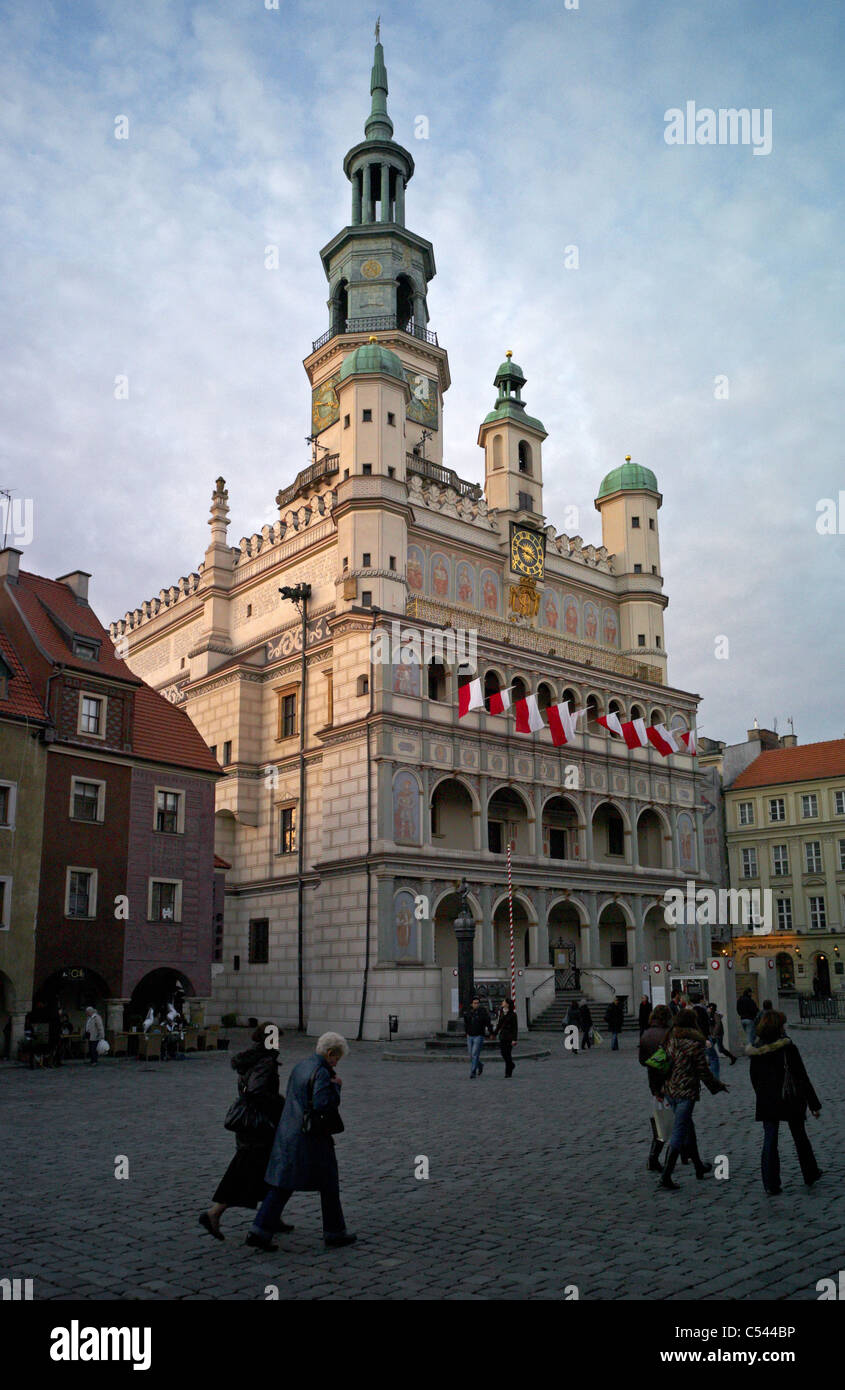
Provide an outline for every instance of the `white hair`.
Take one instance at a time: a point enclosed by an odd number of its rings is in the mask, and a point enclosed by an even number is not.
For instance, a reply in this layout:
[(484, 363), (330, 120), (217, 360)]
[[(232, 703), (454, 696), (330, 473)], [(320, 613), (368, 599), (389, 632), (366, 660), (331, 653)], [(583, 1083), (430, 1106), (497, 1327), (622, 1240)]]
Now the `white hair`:
[(318, 1054), (325, 1057), (330, 1053), (338, 1054), (342, 1057), (348, 1055), (349, 1047), (345, 1037), (335, 1032), (327, 1032), (319, 1037), (315, 1049)]

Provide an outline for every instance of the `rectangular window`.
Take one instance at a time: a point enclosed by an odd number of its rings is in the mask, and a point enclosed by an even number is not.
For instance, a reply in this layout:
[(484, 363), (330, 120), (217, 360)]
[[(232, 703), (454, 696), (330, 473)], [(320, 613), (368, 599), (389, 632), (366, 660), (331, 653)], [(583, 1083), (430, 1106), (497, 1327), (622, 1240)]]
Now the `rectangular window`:
[(524, 511), (533, 512), (533, 501), (531, 495), (523, 491), (519, 491), (518, 496), (518, 509)]
[(345, 413), (344, 418), (344, 429), (350, 428), (350, 415)]
[(105, 732), (104, 708), (105, 699), (82, 693), (80, 697), (78, 732), (90, 736), (103, 737)]
[(656, 565), (652, 564), (651, 569), (652, 574), (655, 575), (658, 573)]
[(607, 855), (620, 856), (624, 855), (624, 827), (621, 817), (615, 816), (607, 820)]
[(148, 911), (148, 920), (160, 922), (175, 922), (181, 920), (181, 882), (173, 880), (162, 880), (150, 879), (150, 885)]
[(488, 824), (488, 848), (491, 853), (501, 854), (503, 851), (503, 823), (491, 820)]
[(209, 750), (212, 756), (216, 760), (217, 758), (217, 745), (210, 745)]
[(13, 828), (15, 823), (16, 783), (5, 782), (0, 784), (0, 828)]
[(662, 641), (660, 635), (656, 635), (655, 641), (656, 649), (660, 650)]
[(640, 529), (640, 516), (633, 516), (631, 519), (631, 525), (633, 529)]
[(803, 794), (801, 799), (802, 803), (802, 818), (816, 818), (818, 815), (818, 798), (814, 792), (809, 794)]
[(101, 822), (104, 818), (105, 783), (97, 781), (87, 781), (72, 777), (71, 786), (71, 805), (70, 814), (73, 819), (91, 822)]
[(566, 849), (566, 833), (565, 829), (558, 827), (549, 827), (549, 857), (553, 859), (564, 860), (567, 858)]
[(389, 569), (394, 572), (396, 571), (396, 557), (392, 555), (389, 558)]
[(281, 807), (279, 813), (279, 843), (278, 854), (293, 854), (296, 849), (296, 806), (291, 806)]
[(156, 788), (155, 830), (159, 832), (173, 834), (183, 831), (183, 802), (182, 793)]
[(805, 870), (807, 874), (822, 873), (822, 862), (821, 841), (805, 842)]
[(838, 842), (839, 864), (839, 868), (840, 872), (845, 872), (845, 839), (840, 839)]
[(387, 412), (387, 420), (388, 426), (395, 426), (395, 414), (391, 412)]
[(835, 814), (840, 815), (845, 815), (845, 790), (837, 790), (834, 794), (834, 804)]
[(780, 931), (791, 931), (793, 924), (791, 899), (787, 898), (779, 898), (776, 905), (777, 911), (777, 929)]
[(785, 799), (780, 797), (770, 799), (769, 804), (769, 818), (771, 822), (781, 822), (785, 821)]
[(288, 738), (294, 736), (297, 731), (297, 696), (296, 691), (280, 694), (279, 709), (279, 738)]
[(649, 529), (653, 531), (654, 529), (655, 531), (655, 523), (653, 518), (649, 518)]
[(5, 876), (0, 878), (0, 931), (10, 931), (12, 877)]
[(324, 672), (327, 684), (326, 686), (327, 700), (327, 715), (326, 722), (327, 726), (333, 725), (333, 670)]
[(363, 552), (363, 567), (368, 568), (371, 566), (371, 552)]
[(634, 563), (634, 573), (642, 573), (642, 563)]
[(250, 964), (267, 964), (269, 960), (269, 919), (254, 919), (249, 921), (249, 940), (248, 959)]
[(758, 878), (757, 852), (755, 848), (743, 848), (741, 852), (742, 860), (742, 878)]
[(87, 660), (95, 661), (98, 659), (99, 647), (98, 643), (79, 638), (74, 638), (73, 643), (73, 652), (74, 656)]
[(362, 591), (362, 607), (368, 608), (372, 606), (372, 591)]
[(823, 896), (811, 896), (809, 900), (809, 922), (811, 930), (825, 930), (827, 926), (825, 900)]
[(739, 803), (738, 811), (739, 813), (738, 822), (740, 826), (748, 825), (754, 823), (754, 803), (745, 801)]
[(214, 935), (212, 959), (215, 963), (222, 962), (223, 958), (224, 938), (224, 917), (222, 912), (218, 912), (215, 916), (214, 923)]
[(96, 914), (96, 885), (97, 875), (95, 870), (78, 868), (67, 868), (65, 916), (76, 918), (93, 918)]
[(387, 471), (389, 478), (395, 478), (395, 466), (389, 466)]
[(232, 761), (232, 741), (225, 741), (223, 747), (223, 762), (224, 766), (230, 765)]
[(365, 463), (361, 465), (361, 471), (366, 479), (372, 477), (373, 469), (373, 465), (370, 463)]
[(789, 876), (789, 868), (788, 845), (774, 845), (772, 848), (772, 854), (773, 876)]
[(364, 408), (362, 411), (362, 418), (363, 422), (372, 422), (372, 408)]
[(646, 638), (645, 634), (638, 634), (638, 647), (645, 647), (646, 643)]

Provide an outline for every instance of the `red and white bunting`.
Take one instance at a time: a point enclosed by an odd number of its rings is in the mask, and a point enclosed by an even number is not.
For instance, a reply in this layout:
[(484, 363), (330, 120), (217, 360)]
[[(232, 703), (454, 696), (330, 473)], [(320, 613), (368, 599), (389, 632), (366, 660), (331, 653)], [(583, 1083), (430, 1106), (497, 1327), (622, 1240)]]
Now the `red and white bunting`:
[(559, 704), (550, 706), (547, 712), (549, 717), (549, 726), (554, 744), (559, 747), (572, 742), (576, 736), (578, 721), (587, 715), (585, 708), (570, 713), (568, 700)]
[(680, 738), (686, 747), (689, 754), (694, 757), (697, 756), (697, 743), (695, 730), (685, 732), (680, 732)]
[(647, 728), (647, 735), (648, 739), (661, 755), (665, 757), (674, 752), (679, 751), (677, 741), (673, 732), (668, 731), (663, 723)]
[(506, 712), (510, 708), (512, 703), (511, 694), (511, 688), (507, 688), (498, 692), (494, 692), (489, 698), (489, 712), (493, 715), (500, 715)]
[(607, 729), (610, 732), (612, 732), (624, 738), (621, 722), (618, 715), (612, 712), (605, 716), (599, 716), (597, 722)]
[(621, 724), (622, 735), (629, 749), (635, 749), (648, 746), (647, 728), (643, 719), (638, 718), (631, 721), (625, 722)]
[(459, 686), (459, 718), (462, 718), (471, 711), (484, 708), (484, 703), (482, 683), (480, 679), (476, 679)]
[(532, 733), (541, 731), (545, 726), (538, 704), (537, 696), (532, 694), (516, 702), (514, 707), (516, 730), (521, 733)]

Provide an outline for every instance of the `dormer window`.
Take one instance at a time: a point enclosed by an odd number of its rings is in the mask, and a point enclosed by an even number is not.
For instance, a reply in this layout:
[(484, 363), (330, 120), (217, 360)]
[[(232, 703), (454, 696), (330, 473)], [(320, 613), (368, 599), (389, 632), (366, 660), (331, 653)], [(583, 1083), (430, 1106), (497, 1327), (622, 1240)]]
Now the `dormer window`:
[(97, 661), (99, 656), (99, 649), (100, 643), (75, 636), (73, 640), (73, 645), (72, 650), (75, 657), (91, 661)]

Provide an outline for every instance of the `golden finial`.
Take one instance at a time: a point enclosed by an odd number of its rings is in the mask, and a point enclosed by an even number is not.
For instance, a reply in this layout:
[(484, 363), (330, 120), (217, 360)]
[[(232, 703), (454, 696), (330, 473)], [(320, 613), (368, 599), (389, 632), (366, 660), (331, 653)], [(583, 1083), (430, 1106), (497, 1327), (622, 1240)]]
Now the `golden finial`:
[(506, 355), (507, 359), (511, 359), (513, 355), (513, 354), (512, 350), (507, 350)]
[(625, 457), (625, 461), (627, 462), (631, 462), (631, 455), (626, 455)]
[(369, 344), (370, 343), (375, 343), (378, 341), (375, 335), (370, 335), (368, 339)]

